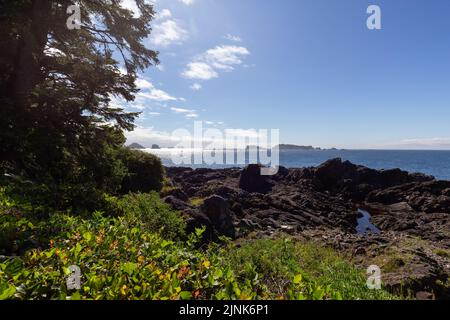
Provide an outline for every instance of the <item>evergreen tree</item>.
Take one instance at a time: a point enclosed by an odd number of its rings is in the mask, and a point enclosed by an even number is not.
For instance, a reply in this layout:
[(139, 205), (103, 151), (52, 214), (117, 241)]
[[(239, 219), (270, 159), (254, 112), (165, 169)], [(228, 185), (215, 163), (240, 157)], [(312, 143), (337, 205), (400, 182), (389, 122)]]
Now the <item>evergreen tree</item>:
[[(143, 43), (152, 30), (150, 24), (155, 14), (152, 5), (142, 0), (134, 0), (139, 13), (135, 13), (122, 7), (120, 0), (82, 0), (78, 1), (58, 0), (0, 0), (0, 162), (4, 171), (23, 175), (35, 180), (51, 181), (56, 184), (71, 183), (85, 183), (109, 190), (120, 188), (120, 180), (126, 173), (121, 163), (115, 161), (115, 155), (124, 143), (123, 130), (132, 130), (136, 113), (129, 113), (120, 108), (111, 105), (111, 97), (132, 101), (137, 90), (135, 83), (137, 73), (158, 62), (157, 52), (146, 48)], [(68, 7), (75, 4), (80, 8), (81, 22), (79, 30), (67, 28)]]

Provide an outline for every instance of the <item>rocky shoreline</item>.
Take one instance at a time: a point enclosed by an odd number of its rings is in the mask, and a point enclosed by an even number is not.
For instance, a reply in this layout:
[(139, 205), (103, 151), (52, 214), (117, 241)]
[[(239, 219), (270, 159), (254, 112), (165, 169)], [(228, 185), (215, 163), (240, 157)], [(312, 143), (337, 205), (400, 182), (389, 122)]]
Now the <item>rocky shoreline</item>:
[[(331, 246), (352, 258), (356, 263), (366, 268), (372, 264), (380, 265), (383, 283), (393, 291), (407, 293), (421, 299), (450, 299), (450, 181), (439, 181), (430, 176), (416, 173), (409, 173), (398, 169), (386, 170), (376, 170), (337, 159), (332, 159), (317, 167), (311, 168), (288, 169), (281, 167), (276, 175), (267, 177), (261, 176), (259, 166), (251, 165), (244, 169), (196, 169), (175, 167), (165, 168), (171, 184), (160, 193), (165, 201), (186, 215), (190, 229), (203, 225), (207, 227), (204, 240), (216, 241), (221, 235), (238, 239), (250, 234), (273, 237), (280, 233), (287, 233), (300, 239), (307, 239)], [(359, 234), (355, 231), (359, 217), (358, 208), (366, 209), (371, 215), (371, 222), (381, 230), (380, 234)]]

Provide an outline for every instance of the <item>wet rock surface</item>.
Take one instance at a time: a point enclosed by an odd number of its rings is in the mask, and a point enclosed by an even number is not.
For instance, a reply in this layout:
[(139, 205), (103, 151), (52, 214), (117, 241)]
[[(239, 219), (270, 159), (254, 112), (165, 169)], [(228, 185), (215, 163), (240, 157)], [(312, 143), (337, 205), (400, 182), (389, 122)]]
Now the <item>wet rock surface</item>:
[[(390, 274), (385, 283), (395, 290), (402, 283), (414, 293), (418, 293), (421, 298), (431, 296), (435, 298), (447, 297), (444, 286), (436, 283), (446, 283), (450, 274), (450, 261), (446, 253), (450, 252), (450, 181), (437, 181), (432, 177), (421, 174), (409, 173), (398, 169), (386, 170), (375, 170), (337, 159), (332, 159), (317, 167), (309, 168), (288, 169), (281, 167), (275, 176), (260, 176), (260, 166), (252, 165), (244, 169), (212, 169), (166, 168), (168, 177), (178, 189), (166, 197), (166, 202), (189, 216), (192, 226), (205, 224), (209, 238), (215, 239), (222, 235), (241, 237), (251, 232), (259, 232), (269, 235), (279, 232), (287, 233), (300, 237), (312, 232), (319, 232), (323, 243), (335, 247), (353, 255), (356, 251), (360, 261), (368, 263), (374, 254), (385, 254), (382, 250), (394, 245), (396, 237), (421, 240), (422, 251), (403, 248), (405, 255), (416, 257)], [(371, 222), (381, 230), (381, 235), (357, 236), (356, 227), (359, 216), (357, 208), (365, 208), (371, 215)], [(203, 205), (196, 207), (192, 206), (187, 198), (205, 198)], [(403, 271), (403, 267), (410, 270), (408, 275)], [(442, 255), (432, 254), (433, 249)]]

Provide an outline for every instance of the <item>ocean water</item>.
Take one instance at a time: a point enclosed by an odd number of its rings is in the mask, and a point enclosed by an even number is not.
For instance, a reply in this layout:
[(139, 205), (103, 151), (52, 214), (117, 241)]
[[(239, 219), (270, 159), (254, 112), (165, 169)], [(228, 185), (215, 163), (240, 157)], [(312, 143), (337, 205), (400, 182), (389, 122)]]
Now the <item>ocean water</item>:
[[(340, 158), (351, 161), (353, 163), (362, 165), (376, 169), (386, 169), (399, 168), (406, 171), (413, 172), (418, 172), (430, 175), (442, 180), (450, 180), (450, 151), (426, 151), (404, 150), (315, 150), (308, 151), (298, 150), (282, 150), (280, 153), (280, 165), (290, 168), (295, 168), (316, 166), (332, 158)], [(158, 155), (166, 166), (172, 166), (175, 164), (171, 160), (172, 149), (151, 150), (146, 148), (146, 151)], [(206, 165), (208, 164), (196, 165), (182, 164), (182, 166), (199, 167), (222, 168), (228, 166), (222, 165)], [(245, 165), (232, 165), (238, 167)]]
[(357, 223), (356, 230), (358, 234), (366, 235), (367, 234), (371, 233), (375, 234), (379, 234), (381, 232), (380, 231), (376, 226), (371, 223), (370, 218), (371, 220), (371, 215), (367, 211), (362, 209), (358, 209), (358, 212), (362, 215), (361, 217), (357, 219)]

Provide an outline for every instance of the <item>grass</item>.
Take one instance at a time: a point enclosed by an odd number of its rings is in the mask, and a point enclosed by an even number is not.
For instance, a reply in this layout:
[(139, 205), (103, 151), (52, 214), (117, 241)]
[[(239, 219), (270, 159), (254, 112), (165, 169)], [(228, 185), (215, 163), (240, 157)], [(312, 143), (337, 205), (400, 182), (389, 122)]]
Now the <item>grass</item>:
[(199, 206), (203, 205), (205, 198), (191, 198), (189, 201), (192, 206), (197, 207), (201, 207)]
[(310, 242), (300, 242), (287, 238), (249, 240), (238, 247), (233, 245), (225, 251), (226, 256), (225, 260), (230, 262), (234, 270), (245, 278), (244, 265), (253, 266), (257, 272), (268, 286), (271, 291), (282, 297), (291, 279), (300, 273), (303, 279), (322, 287), (328, 287), (335, 292), (339, 292), (341, 299), (399, 299), (399, 297), (391, 294), (384, 290), (371, 290), (367, 288), (365, 270), (358, 269), (351, 263), (332, 249), (323, 247)]
[(439, 249), (435, 249), (433, 252), (437, 255), (441, 257), (448, 258), (450, 258), (450, 251), (445, 249), (441, 249), (443, 248)]

